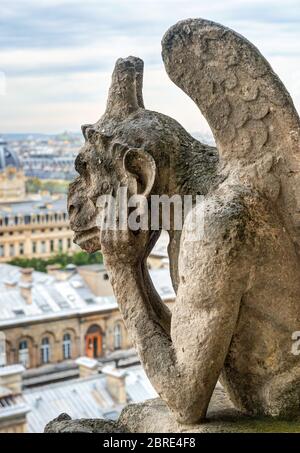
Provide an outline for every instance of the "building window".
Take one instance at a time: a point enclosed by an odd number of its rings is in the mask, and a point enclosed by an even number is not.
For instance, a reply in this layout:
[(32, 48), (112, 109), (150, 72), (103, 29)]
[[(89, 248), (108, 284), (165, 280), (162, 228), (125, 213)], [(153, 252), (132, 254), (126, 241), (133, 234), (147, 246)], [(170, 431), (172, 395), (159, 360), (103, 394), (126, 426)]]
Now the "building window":
[(34, 255), (37, 251), (37, 243), (36, 242), (32, 242), (32, 252)]
[(4, 257), (4, 252), (5, 254), (4, 249), (4, 245), (0, 245), (0, 257)]
[(121, 330), (121, 326), (120, 324), (116, 324), (114, 328), (114, 349), (121, 349), (122, 335)]
[(66, 333), (63, 337), (63, 358), (66, 359), (70, 359), (71, 357), (71, 338), (70, 334)]
[(54, 240), (51, 240), (50, 243), (50, 251), (53, 252), (54, 252)]
[(19, 246), (19, 253), (20, 255), (24, 255), (24, 243), (20, 243)]
[(48, 337), (44, 337), (42, 340), (41, 349), (41, 360), (42, 364), (46, 364), (50, 362), (50, 346), (49, 339)]
[(72, 243), (71, 245), (71, 240), (69, 237), (67, 240), (67, 245), (70, 250)]
[(19, 361), (25, 368), (29, 368), (30, 364), (29, 359), (29, 353), (28, 344), (26, 340), (24, 340), (19, 343)]
[(61, 239), (59, 239), (58, 244), (59, 251), (62, 252), (63, 250), (63, 240)]
[(15, 249), (14, 244), (10, 244), (9, 247), (9, 256), (11, 257), (15, 256)]
[(46, 252), (46, 243), (47, 242), (43, 241), (41, 243), (41, 253), (45, 254)]

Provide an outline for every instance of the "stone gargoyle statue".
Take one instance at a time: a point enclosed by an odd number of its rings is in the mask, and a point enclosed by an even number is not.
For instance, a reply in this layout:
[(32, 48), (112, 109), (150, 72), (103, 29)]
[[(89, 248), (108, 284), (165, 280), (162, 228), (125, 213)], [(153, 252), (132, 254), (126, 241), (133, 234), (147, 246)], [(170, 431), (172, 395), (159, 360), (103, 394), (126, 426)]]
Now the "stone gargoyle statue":
[[(193, 99), (208, 122), (217, 144), (216, 148), (200, 143), (170, 117), (145, 109), (142, 94), (143, 62), (138, 58), (130, 57), (116, 61), (105, 113), (97, 123), (82, 127), (85, 143), (77, 156), (75, 165), (79, 175), (70, 186), (68, 204), (71, 228), (75, 231), (75, 242), (88, 252), (102, 251), (122, 316), (150, 381), (179, 423), (192, 424), (203, 420), (213, 391), (219, 378), (236, 407), (251, 415), (292, 416), (300, 413), (300, 356), (291, 353), (293, 333), (300, 330), (300, 172), (300, 121), (290, 96), (268, 63), (255, 47), (240, 35), (221, 25), (203, 19), (187, 19), (169, 28), (162, 41), (162, 55), (166, 70), (172, 81)], [(172, 280), (177, 295), (172, 314), (154, 289), (147, 270), (146, 259), (160, 234), (160, 230), (99, 229), (96, 221), (98, 213), (97, 198), (104, 194), (116, 194), (121, 186), (126, 186), (131, 194), (141, 194), (149, 200), (149, 210), (152, 195), (202, 195), (201, 212), (204, 220), (203, 233), (198, 240), (189, 241), (188, 215), (181, 231), (176, 229), (171, 221), (168, 249)]]

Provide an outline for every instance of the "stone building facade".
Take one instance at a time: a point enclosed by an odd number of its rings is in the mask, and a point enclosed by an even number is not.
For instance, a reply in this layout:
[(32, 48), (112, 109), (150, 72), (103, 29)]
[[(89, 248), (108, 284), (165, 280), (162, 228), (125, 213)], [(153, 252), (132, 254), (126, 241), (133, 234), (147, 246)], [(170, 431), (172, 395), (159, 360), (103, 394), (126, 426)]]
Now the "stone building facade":
[(66, 198), (62, 197), (54, 200), (50, 197), (42, 197), (41, 199), (35, 200), (24, 200), (12, 203), (0, 203), (0, 262), (7, 262), (17, 257), (22, 257), (31, 258), (35, 257), (46, 258), (54, 254), (61, 252), (72, 252), (79, 249), (73, 242), (73, 234), (69, 227), (68, 217), (66, 211)]
[(104, 357), (107, 353), (121, 349), (128, 349), (131, 345), (116, 302), (114, 296), (95, 296), (74, 267), (61, 272), (51, 269), (49, 274), (44, 274), (28, 269), (23, 269), (3, 263), (0, 267), (0, 331), (5, 334), (7, 365), (19, 363), (26, 368), (34, 368), (49, 364), (54, 364), (84, 356), (95, 358)]
[(22, 199), (25, 197), (25, 178), (23, 170), (20, 162), (16, 153), (8, 148), (6, 141), (0, 138), (0, 201), (14, 201)]
[(75, 359), (81, 356), (87, 356), (93, 358), (99, 358), (117, 349), (128, 349), (130, 345), (124, 325), (117, 308), (91, 314), (90, 315), (69, 317), (65, 316), (51, 321), (45, 318), (42, 322), (18, 325), (12, 325), (1, 329), (6, 338), (6, 351), (8, 364), (21, 363), (27, 368), (32, 368), (41, 366), (50, 363), (59, 363), (65, 360)]
[(33, 198), (26, 197), (25, 190), (25, 177), (23, 169), (16, 153), (8, 147), (6, 142), (0, 139), (0, 262), (7, 262), (17, 257), (33, 258), (34, 257), (45, 258), (60, 252), (72, 252), (79, 248), (73, 242), (73, 234), (69, 227), (69, 223), (66, 208), (67, 202), (65, 196), (58, 197), (40, 196)]

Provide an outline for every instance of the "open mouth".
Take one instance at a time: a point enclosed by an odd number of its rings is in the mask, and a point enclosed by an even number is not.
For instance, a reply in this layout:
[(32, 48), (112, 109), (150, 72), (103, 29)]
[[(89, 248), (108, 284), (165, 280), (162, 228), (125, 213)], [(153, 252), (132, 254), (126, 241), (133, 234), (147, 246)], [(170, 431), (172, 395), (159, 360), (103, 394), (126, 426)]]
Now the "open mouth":
[(89, 241), (92, 241), (95, 237), (99, 238), (99, 229), (98, 227), (94, 227), (92, 228), (87, 230), (76, 232), (75, 230), (74, 242), (78, 245), (80, 246)]

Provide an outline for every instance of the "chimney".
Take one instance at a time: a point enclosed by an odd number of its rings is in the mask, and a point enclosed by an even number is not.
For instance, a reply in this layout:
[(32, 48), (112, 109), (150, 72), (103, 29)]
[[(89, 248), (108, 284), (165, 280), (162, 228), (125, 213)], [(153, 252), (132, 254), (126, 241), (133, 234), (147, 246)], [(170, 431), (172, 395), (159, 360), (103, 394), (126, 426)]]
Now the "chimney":
[(32, 276), (34, 269), (32, 268), (22, 268), (21, 271), (21, 281), (25, 283), (32, 283)]
[(19, 285), (21, 295), (25, 300), (27, 304), (31, 304), (32, 302), (32, 274), (34, 269), (30, 268), (25, 268), (21, 269), (21, 279)]
[(5, 387), (10, 390), (13, 395), (18, 395), (22, 393), (22, 375), (24, 371), (24, 366), (17, 364), (11, 365), (0, 367), (0, 387)]
[(47, 268), (47, 273), (55, 278), (56, 280), (61, 281), (65, 281), (70, 278), (70, 276), (74, 274), (77, 270), (76, 266), (71, 264), (67, 265), (64, 269), (59, 265), (55, 264), (53, 265), (48, 265)]
[(106, 366), (102, 368), (102, 373), (106, 375), (107, 390), (115, 400), (119, 404), (127, 404), (126, 381), (125, 383), (126, 375), (126, 371), (117, 369), (112, 366)]
[(50, 265), (47, 265), (46, 269), (48, 274), (55, 277), (57, 276), (57, 272), (60, 271), (61, 267), (59, 264), (54, 264)]
[(81, 357), (76, 360), (76, 364), (78, 365), (79, 369), (79, 374), (80, 378), (83, 378), (91, 376), (96, 375), (98, 374), (98, 370), (99, 364), (97, 360), (86, 357)]

